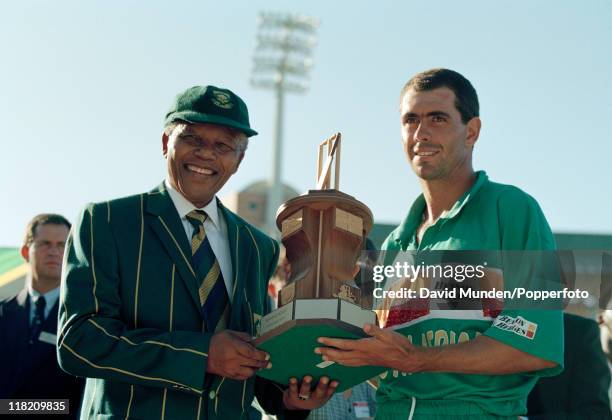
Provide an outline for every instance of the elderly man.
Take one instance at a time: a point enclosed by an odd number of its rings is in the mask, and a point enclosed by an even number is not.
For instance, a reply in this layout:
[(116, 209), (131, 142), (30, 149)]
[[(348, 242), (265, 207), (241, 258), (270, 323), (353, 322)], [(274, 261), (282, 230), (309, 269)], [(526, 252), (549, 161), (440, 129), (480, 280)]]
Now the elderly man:
[[(315, 349), (324, 359), (350, 366), (379, 365), (396, 371), (382, 378), (377, 395), (377, 418), (452, 419), (516, 418), (526, 412), (526, 397), (539, 376), (559, 373), (563, 363), (563, 328), (561, 312), (557, 310), (527, 311), (505, 310), (497, 317), (485, 311), (426, 311), (413, 320), (409, 311), (393, 315), (393, 307), (388, 317), (396, 324), (405, 323), (404, 335), (371, 325), (363, 327), (372, 337), (354, 341), (320, 338), (320, 342), (326, 346)], [(475, 172), (472, 166), (472, 154), (481, 129), (477, 94), (469, 81), (457, 72), (445, 69), (435, 69), (415, 75), (403, 88), (400, 99), (402, 144), (410, 165), (419, 179), (423, 194), (416, 199), (404, 221), (385, 241), (383, 249), (394, 251), (480, 250), (489, 251), (525, 250), (552, 250), (555, 246), (551, 231), (536, 201), (518, 188), (491, 182), (483, 171)]]
[(0, 398), (38, 398), (69, 399), (69, 418), (77, 418), (84, 385), (84, 381), (62, 371), (57, 363), (56, 352), (56, 337), (59, 294), (63, 252), (71, 225), (63, 216), (56, 214), (39, 214), (28, 223), (21, 252), (29, 268), (25, 288), (16, 296), (0, 302), (0, 367), (2, 373), (0, 381)]
[(306, 410), (323, 405), (338, 384), (322, 377), (313, 393), (308, 376), (299, 387), (294, 377), (286, 390), (254, 376), (259, 369), (270, 367), (274, 361), (250, 344), (256, 321), (269, 310), (266, 299), (267, 281), (276, 268), (279, 252), (278, 244), (224, 207), (215, 195), (237, 170), (245, 154), (249, 137), (257, 134), (250, 126), (246, 104), (231, 91), (213, 86), (196, 86), (179, 94), (165, 119), (162, 148), (167, 164), (167, 177), (163, 183), (150, 192), (87, 206), (80, 216), (68, 244), (63, 284), (58, 355), (62, 367), (68, 372), (88, 378), (82, 412), (82, 418), (201, 419), (236, 418), (249, 415), (254, 393), (264, 409), (280, 416), (306, 416)]

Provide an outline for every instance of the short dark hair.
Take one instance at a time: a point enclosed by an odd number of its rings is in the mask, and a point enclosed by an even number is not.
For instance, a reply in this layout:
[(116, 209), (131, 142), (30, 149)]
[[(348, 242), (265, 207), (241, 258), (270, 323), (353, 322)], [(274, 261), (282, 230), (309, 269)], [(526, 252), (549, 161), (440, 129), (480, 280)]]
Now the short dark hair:
[(66, 218), (58, 214), (44, 213), (37, 215), (31, 219), (26, 228), (23, 244), (26, 247), (33, 243), (37, 227), (43, 225), (52, 224), (61, 225), (65, 225), (70, 231), (71, 224)]
[(479, 103), (476, 91), (468, 79), (459, 73), (445, 68), (435, 68), (417, 74), (410, 79), (404, 86), (401, 92), (400, 103), (404, 96), (409, 89), (413, 89), (418, 92), (432, 90), (442, 87), (446, 87), (453, 91), (455, 95), (455, 106), (459, 113), (464, 124), (474, 117), (479, 117)]

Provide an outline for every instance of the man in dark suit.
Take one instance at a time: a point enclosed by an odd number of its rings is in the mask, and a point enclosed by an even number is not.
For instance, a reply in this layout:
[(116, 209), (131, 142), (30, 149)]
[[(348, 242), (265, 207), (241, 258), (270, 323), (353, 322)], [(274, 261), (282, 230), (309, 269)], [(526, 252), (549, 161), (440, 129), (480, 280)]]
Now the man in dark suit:
[(258, 321), (269, 309), (266, 297), (267, 283), (277, 264), (280, 247), (277, 243), (224, 207), (216, 197), (217, 193), (238, 168), (245, 154), (249, 137), (257, 133), (250, 127), (246, 104), (230, 90), (211, 86), (196, 86), (180, 94), (166, 116), (161, 148), (167, 163), (167, 179), (151, 192), (87, 206), (80, 216), (68, 241), (61, 299), (58, 357), (65, 371), (88, 377), (82, 411), (82, 418), (194, 419), (247, 418), (254, 412), (250, 409), (254, 394), (265, 410), (283, 417), (308, 415), (306, 411), (325, 404), (338, 384), (323, 377), (311, 392), (311, 378), (305, 377), (301, 384), (293, 377), (287, 390), (255, 376), (256, 372), (274, 362), (250, 343)]
[(582, 420), (590, 419), (597, 420), (612, 420), (612, 416), (608, 394), (611, 378), (606, 359), (599, 338), (599, 327), (594, 320), (571, 314), (565, 312), (564, 317), (565, 339), (564, 370), (560, 375), (546, 378), (540, 378), (528, 397), (528, 419), (555, 420), (571, 419)]
[(77, 418), (84, 384), (82, 379), (67, 374), (59, 368), (56, 357), (56, 337), (58, 310), (58, 303), (63, 251), (71, 224), (63, 217), (55, 214), (40, 214), (32, 219), (28, 225), (21, 254), (30, 266), (25, 288), (16, 296), (0, 302), (0, 374), (0, 398), (22, 399), (69, 399), (70, 418)]
[[(564, 312), (564, 371), (556, 376), (540, 378), (529, 395), (527, 405), (529, 419), (549, 420), (582, 419), (612, 420), (612, 416), (608, 394), (611, 378), (605, 355), (602, 349), (598, 324), (594, 320)], [(557, 250), (562, 286), (574, 290), (576, 281), (576, 264), (573, 252), (568, 250)], [(566, 299), (563, 303), (566, 308), (570, 301)]]

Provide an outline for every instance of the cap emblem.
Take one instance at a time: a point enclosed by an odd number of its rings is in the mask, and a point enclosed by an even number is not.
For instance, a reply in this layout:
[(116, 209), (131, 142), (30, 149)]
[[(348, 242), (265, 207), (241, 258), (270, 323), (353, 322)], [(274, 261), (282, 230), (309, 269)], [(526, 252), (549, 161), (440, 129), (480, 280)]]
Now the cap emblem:
[(213, 104), (221, 108), (225, 109), (229, 109), (233, 108), (234, 104), (231, 100), (231, 98), (228, 93), (217, 90), (212, 90), (212, 96), (211, 100)]

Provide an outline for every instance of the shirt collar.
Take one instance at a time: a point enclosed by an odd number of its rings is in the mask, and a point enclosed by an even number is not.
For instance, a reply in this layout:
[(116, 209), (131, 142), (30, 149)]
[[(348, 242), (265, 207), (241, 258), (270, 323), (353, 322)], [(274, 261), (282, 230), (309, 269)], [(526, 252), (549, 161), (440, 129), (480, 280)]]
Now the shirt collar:
[[(413, 203), (407, 216), (400, 225), (396, 236), (395, 241), (404, 244), (408, 244), (416, 230), (422, 221), (423, 214), (426, 204), (423, 194), (420, 194)], [(468, 202), (472, 199), (486, 182), (488, 182), (488, 177), (485, 171), (476, 171), (476, 180), (469, 190), (462, 195), (449, 210), (440, 215), (440, 219), (451, 219), (457, 216)]]
[(179, 192), (171, 186), (171, 185), (167, 178), (164, 183), (172, 201), (174, 204), (181, 219), (186, 218), (186, 215), (193, 210), (202, 210), (206, 212), (209, 220), (213, 223), (216, 228), (219, 228), (219, 216), (216, 196), (207, 204), (203, 207), (199, 208), (195, 206)]
[(484, 184), (488, 181), (488, 177), (485, 171), (476, 171), (476, 179), (474, 183), (468, 191), (462, 195), (448, 212), (440, 218), (450, 219), (458, 215), (465, 205), (474, 197)]
[(44, 295), (40, 293), (33, 288), (31, 278), (28, 281), (28, 293), (30, 296), (32, 302), (36, 302), (40, 296), (44, 296), (46, 303), (46, 307), (49, 308), (53, 307), (59, 298), (60, 290), (59, 286), (45, 293)]

